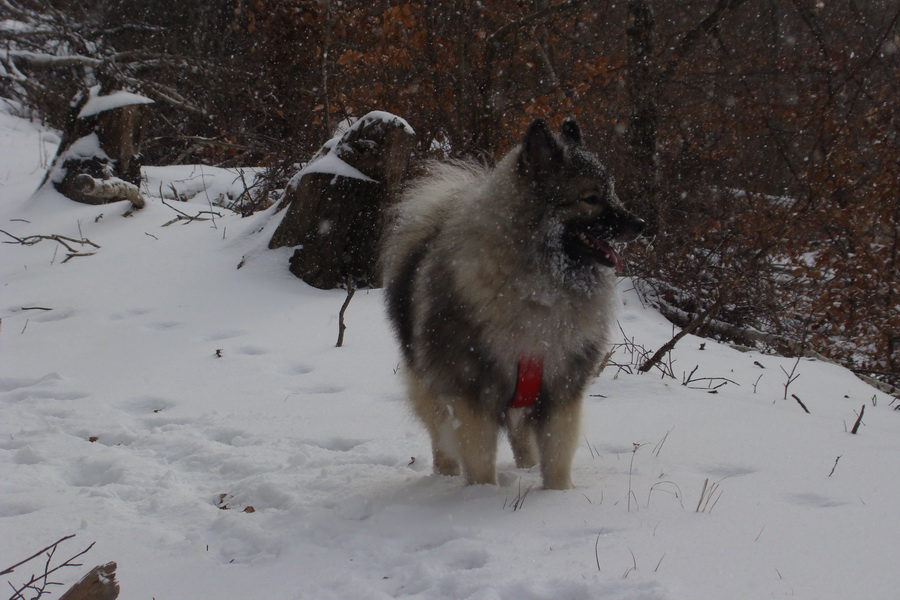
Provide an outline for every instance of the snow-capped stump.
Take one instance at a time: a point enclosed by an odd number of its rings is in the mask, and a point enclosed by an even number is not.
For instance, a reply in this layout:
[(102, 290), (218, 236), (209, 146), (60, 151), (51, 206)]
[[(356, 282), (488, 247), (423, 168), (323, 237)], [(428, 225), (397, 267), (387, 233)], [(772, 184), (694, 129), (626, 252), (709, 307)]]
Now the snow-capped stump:
[(58, 192), (75, 201), (90, 204), (103, 204), (114, 201), (128, 200), (138, 207), (144, 206), (140, 195), (141, 167), (139, 156), (146, 116), (145, 109), (153, 100), (122, 89), (103, 94), (99, 85), (93, 87), (75, 100), (56, 156), (41, 185), (52, 184)]
[(325, 144), (302, 170), (295, 175), (288, 186), (284, 201), (288, 207), (280, 224), (269, 243), (270, 248), (290, 246), (296, 248), (290, 260), (290, 271), (314, 287), (328, 289), (350, 285), (354, 287), (369, 287), (378, 285), (376, 270), (376, 251), (383, 224), (383, 210), (393, 202), (408, 165), (416, 134), (404, 119), (388, 113), (376, 111), (369, 113)]

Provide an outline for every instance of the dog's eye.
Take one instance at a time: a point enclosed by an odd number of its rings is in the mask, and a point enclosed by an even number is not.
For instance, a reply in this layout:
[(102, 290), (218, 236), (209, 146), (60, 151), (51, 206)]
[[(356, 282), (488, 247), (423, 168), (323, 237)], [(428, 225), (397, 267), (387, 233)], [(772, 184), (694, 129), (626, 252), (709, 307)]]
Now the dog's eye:
[(601, 201), (601, 195), (595, 192), (591, 192), (586, 194), (581, 197), (582, 202), (593, 205), (599, 204)]

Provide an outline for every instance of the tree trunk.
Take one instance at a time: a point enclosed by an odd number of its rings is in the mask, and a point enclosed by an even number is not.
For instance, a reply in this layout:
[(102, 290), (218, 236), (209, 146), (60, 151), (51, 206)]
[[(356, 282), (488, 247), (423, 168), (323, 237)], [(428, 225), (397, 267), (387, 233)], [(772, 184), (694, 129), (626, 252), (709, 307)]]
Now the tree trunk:
[(308, 284), (321, 289), (331, 289), (350, 285), (355, 288), (379, 286), (377, 271), (377, 250), (383, 227), (383, 212), (394, 200), (408, 165), (408, 161), (415, 139), (413, 130), (402, 119), (386, 113), (372, 112), (360, 119), (343, 135), (328, 142), (292, 181), (285, 195), (285, 200), (289, 205), (284, 217), (269, 243), (270, 248), (289, 246), (296, 247), (290, 262), (290, 270)]
[(631, 103), (630, 137), (629, 141), (632, 166), (628, 188), (629, 201), (647, 224), (645, 235), (651, 237), (657, 234), (663, 221), (663, 210), (660, 194), (660, 175), (658, 149), (658, 137), (659, 119), (658, 110), (659, 78), (655, 70), (654, 43), (654, 13), (652, 0), (630, 0), (627, 6), (631, 21), (627, 29), (628, 49), (627, 87)]
[(106, 95), (100, 95), (95, 87), (74, 105), (55, 158), (42, 184), (52, 183), (55, 189), (74, 201), (90, 204), (103, 204), (114, 201), (130, 200), (139, 208), (143, 203), (136, 191), (126, 186), (87, 186), (85, 176), (100, 182), (106, 181), (126, 183), (139, 189), (141, 181), (141, 166), (139, 156), (146, 116), (145, 107), (150, 101), (137, 95), (119, 91)]

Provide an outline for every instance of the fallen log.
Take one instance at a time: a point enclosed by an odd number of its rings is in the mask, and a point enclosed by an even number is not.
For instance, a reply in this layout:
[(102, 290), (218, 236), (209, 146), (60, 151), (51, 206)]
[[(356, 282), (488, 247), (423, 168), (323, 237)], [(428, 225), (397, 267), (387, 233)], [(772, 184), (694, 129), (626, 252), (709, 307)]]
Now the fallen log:
[(140, 190), (136, 185), (115, 177), (108, 179), (98, 179), (86, 174), (79, 174), (73, 180), (74, 189), (87, 196), (105, 199), (123, 199), (128, 200), (137, 208), (145, 207), (145, 201), (140, 194)]

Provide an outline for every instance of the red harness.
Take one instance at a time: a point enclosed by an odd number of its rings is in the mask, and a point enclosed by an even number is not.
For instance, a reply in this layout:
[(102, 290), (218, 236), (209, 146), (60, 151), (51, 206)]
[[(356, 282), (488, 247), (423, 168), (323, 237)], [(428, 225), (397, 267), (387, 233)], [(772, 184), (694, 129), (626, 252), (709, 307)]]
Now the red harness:
[(518, 376), (514, 395), (509, 408), (525, 408), (533, 406), (537, 401), (541, 391), (543, 362), (543, 357), (539, 356), (523, 356), (519, 358), (518, 369)]

